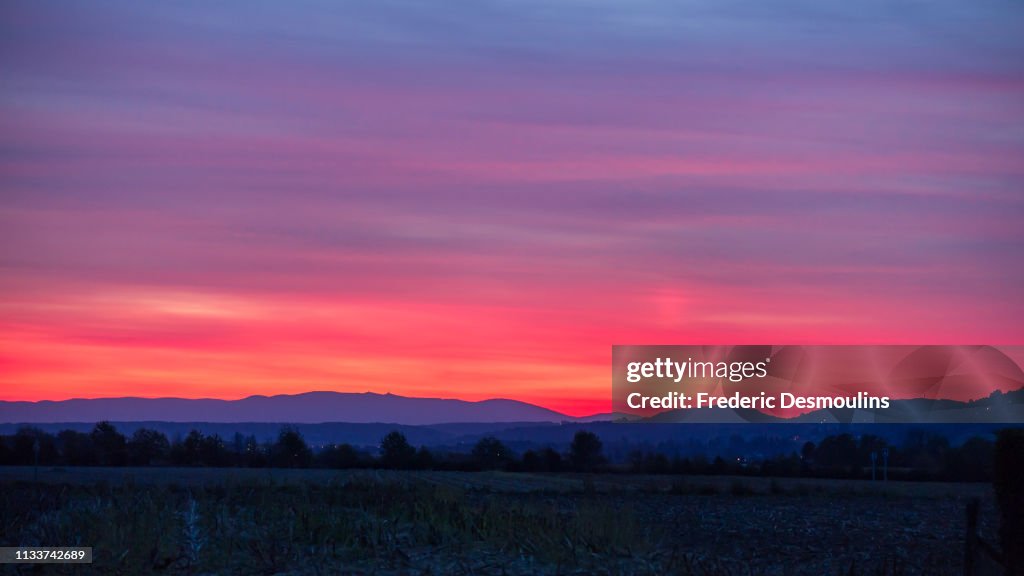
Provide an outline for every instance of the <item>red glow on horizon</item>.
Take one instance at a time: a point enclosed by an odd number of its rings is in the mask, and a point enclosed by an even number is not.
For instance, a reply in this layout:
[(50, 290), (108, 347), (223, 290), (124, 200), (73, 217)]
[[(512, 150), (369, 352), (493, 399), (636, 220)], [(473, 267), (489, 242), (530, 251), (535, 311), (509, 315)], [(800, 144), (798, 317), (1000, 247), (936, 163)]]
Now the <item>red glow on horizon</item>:
[[(0, 340), (3, 400), (56, 400), (77, 397), (137, 396), (235, 399), (253, 395), (293, 394), (317, 390), (390, 393), (418, 397), (444, 397), (472, 400), (510, 398), (536, 404), (575, 417), (610, 411), (610, 345), (616, 342), (676, 342), (729, 343), (732, 338), (752, 343), (777, 338), (804, 343), (919, 343), (922, 339), (952, 341), (956, 328), (921, 322), (917, 331), (878, 338), (886, 330), (881, 319), (870, 323), (835, 312), (832, 320), (846, 325), (825, 331), (822, 323), (796, 313), (771, 315), (729, 313), (730, 303), (707, 297), (697, 306), (695, 297), (670, 305), (661, 294), (608, 308), (530, 311), (520, 308), (450, 303), (426, 305), (389, 301), (341, 302), (294, 297), (187, 293), (156, 290), (125, 291), (61, 297), (60, 304), (26, 301), (5, 310), (14, 321), (6, 325)], [(776, 303), (777, 309), (799, 309), (800, 302)], [(981, 330), (962, 338), (982, 338)]]
[(152, 12), (115, 2), (85, 10), (55, 10), (33, 2), (11, 4), (0, 23), (0, 325), (0, 400), (33, 400), (120, 396), (239, 397), (327, 390), (468, 399), (513, 398), (576, 416), (610, 410), (610, 351), (614, 344), (1024, 344), (1024, 226), (1024, 139), (1024, 43), (1018, 10), (992, 3), (934, 7), (928, 26), (957, 22), (956, 34), (921, 34), (910, 12), (849, 19), (843, 10), (754, 12), (740, 19), (729, 9), (678, 10), (667, 3), (643, 4), (514, 3), (500, 10), (470, 7), (440, 13), (429, 3), (364, 3), (341, 10), (276, 6), (247, 11), (172, 3)]

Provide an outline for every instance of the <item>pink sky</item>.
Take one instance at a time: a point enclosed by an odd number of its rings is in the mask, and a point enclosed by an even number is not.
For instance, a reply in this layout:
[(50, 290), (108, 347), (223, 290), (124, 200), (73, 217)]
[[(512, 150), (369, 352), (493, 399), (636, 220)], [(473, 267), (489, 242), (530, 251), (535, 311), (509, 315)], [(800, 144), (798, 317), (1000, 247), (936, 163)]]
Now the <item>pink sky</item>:
[(1015, 2), (930, 4), (927, 12), (894, 12), (885, 4), (822, 3), (812, 12), (796, 2), (570, 4), (486, 2), (442, 10), (437, 4), (376, 2), (274, 7), (108, 3), (70, 8), (38, 2), (7, 3), (0, 22), (0, 400), (25, 400), (132, 395), (230, 398), (318, 390), (389, 392), (417, 396), (522, 399), (576, 415), (609, 409), (612, 344), (755, 343), (1024, 343), (1024, 189), (1024, 7)]

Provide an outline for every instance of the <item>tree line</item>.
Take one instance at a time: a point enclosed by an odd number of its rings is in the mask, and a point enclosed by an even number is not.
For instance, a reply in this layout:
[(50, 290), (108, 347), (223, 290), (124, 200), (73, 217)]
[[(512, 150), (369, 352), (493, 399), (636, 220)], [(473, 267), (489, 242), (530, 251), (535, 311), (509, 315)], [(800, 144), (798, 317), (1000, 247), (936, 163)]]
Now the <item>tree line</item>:
[(581, 431), (576, 434), (568, 452), (563, 454), (550, 448), (526, 451), (519, 457), (493, 436), (481, 438), (469, 453), (432, 451), (425, 446), (415, 447), (397, 430), (383, 437), (376, 451), (365, 450), (346, 443), (328, 445), (314, 450), (296, 428), (283, 426), (275, 440), (260, 442), (255, 436), (236, 434), (229, 439), (195, 430), (171, 441), (160, 431), (141, 427), (127, 437), (108, 422), (99, 422), (88, 433), (70, 430), (52, 434), (35, 427), (25, 426), (12, 435), (0, 435), (0, 465), (93, 466), (182, 466), (229, 467), (430, 469), (471, 470), (497, 469), (543, 471), (595, 471), (604, 468), (605, 460), (600, 439), (591, 432)]
[(275, 440), (260, 442), (253, 436), (235, 435), (229, 439), (195, 430), (173, 440), (157, 430), (141, 428), (126, 437), (108, 422), (100, 422), (88, 433), (64, 430), (54, 435), (33, 427), (23, 427), (12, 435), (0, 436), (0, 465), (135, 466), (280, 467), (285, 468), (365, 468), (459, 470), (497, 470), (539, 472), (576, 472), (599, 471), (657, 474), (722, 474), (870, 478), (874, 461), (878, 478), (884, 471), (890, 479), (975, 481), (991, 481), (994, 443), (978, 436), (954, 447), (944, 436), (924, 431), (910, 431), (902, 445), (893, 445), (879, 436), (842, 434), (827, 436), (818, 443), (806, 442), (798, 452), (754, 460), (738, 455), (679, 457), (652, 450), (633, 450), (625, 462), (611, 462), (606, 458), (600, 437), (588, 431), (577, 431), (566, 453), (549, 447), (527, 450), (518, 455), (492, 435), (480, 439), (469, 452), (440, 451), (411, 445), (403, 434), (394, 430), (382, 438), (377, 450), (370, 451), (347, 444), (332, 444), (313, 450), (296, 428), (284, 426)]
[(813, 477), (862, 479), (886, 477), (895, 480), (929, 480), (985, 482), (993, 480), (994, 441), (977, 435), (954, 447), (945, 436), (928, 431), (911, 429), (901, 444), (895, 444), (880, 436), (868, 434), (857, 436), (845, 433), (826, 436), (818, 442), (805, 442), (799, 451), (752, 460), (739, 455), (725, 457), (720, 455), (712, 459), (701, 456), (690, 458), (671, 458), (656, 451), (633, 452), (628, 467), (631, 471), (647, 473), (704, 474), (730, 474), (784, 477)]

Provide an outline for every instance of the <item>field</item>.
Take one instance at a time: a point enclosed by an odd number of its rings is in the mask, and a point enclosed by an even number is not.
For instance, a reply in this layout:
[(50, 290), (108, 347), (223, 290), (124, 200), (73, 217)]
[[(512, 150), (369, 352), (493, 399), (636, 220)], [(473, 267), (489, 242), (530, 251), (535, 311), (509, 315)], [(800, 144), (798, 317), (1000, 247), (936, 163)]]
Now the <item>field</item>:
[[(488, 473), (174, 468), (0, 468), (0, 545), (78, 545), (94, 547), (95, 563), (88, 567), (46, 566), (41, 573), (140, 574), (682, 574), (690, 575), (961, 574), (965, 503), (972, 497), (982, 498), (982, 533), (994, 540), (996, 517), (989, 485), (696, 476), (580, 475)], [(7, 566), (4, 573), (40, 573), (28, 566)]]

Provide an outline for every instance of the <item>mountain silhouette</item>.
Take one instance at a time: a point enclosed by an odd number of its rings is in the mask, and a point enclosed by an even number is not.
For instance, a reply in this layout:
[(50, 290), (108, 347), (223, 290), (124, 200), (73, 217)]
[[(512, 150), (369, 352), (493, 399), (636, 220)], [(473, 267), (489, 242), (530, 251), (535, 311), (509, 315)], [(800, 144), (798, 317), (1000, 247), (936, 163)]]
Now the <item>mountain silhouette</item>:
[(390, 423), (410, 425), (481, 422), (559, 422), (574, 419), (566, 415), (525, 402), (506, 399), (492, 399), (474, 402), (454, 399), (418, 398), (376, 393), (309, 392), (300, 394), (267, 396), (257, 395), (237, 400), (128, 397), (29, 402), (19, 401), (0, 401), (0, 422), (17, 423), (92, 422), (104, 420), (128, 422), (141, 421), (234, 423), (251, 422), (311, 423), (338, 422), (361, 423)]
[(128, 397), (29, 402), (21, 401), (0, 401), (0, 423), (23, 424), (112, 421), (123, 422), (285, 423), (300, 424), (329, 423), (423, 425), (481, 423), (585, 423), (630, 420), (657, 423), (724, 424), (729, 423), (892, 423), (1019, 422), (1024, 420), (1024, 393), (1022, 389), (965, 402), (921, 398), (891, 401), (889, 409), (869, 410), (818, 410), (790, 418), (780, 418), (753, 410), (705, 409), (671, 410), (646, 418), (628, 414), (608, 413), (574, 417), (525, 402), (508, 399), (491, 399), (473, 402), (454, 399), (407, 397), (389, 394), (322, 392), (268, 396), (257, 395), (237, 400)]

